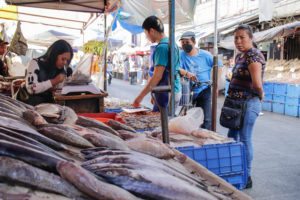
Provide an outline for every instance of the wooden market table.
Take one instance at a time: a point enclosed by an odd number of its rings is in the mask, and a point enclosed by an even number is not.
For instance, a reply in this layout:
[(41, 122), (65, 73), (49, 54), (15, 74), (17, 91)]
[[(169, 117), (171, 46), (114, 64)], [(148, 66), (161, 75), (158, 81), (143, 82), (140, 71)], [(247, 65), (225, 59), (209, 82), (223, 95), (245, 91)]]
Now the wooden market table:
[(57, 94), (57, 93), (54, 95), (54, 99), (57, 104), (68, 106), (73, 109), (76, 113), (99, 113), (104, 112), (104, 97), (108, 96), (108, 94), (107, 93), (97, 94), (91, 94), (71, 95), (65, 95)]

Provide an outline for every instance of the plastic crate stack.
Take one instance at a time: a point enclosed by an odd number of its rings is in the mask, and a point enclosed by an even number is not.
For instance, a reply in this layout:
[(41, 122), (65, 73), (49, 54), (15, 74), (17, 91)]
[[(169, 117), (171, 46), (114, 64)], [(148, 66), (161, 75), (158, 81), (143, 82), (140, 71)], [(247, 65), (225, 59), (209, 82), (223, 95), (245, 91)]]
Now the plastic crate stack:
[(202, 165), (231, 184), (240, 190), (244, 188), (247, 183), (247, 177), (246, 156), (244, 147), (243, 143), (239, 142), (234, 142), (230, 143), (209, 145), (204, 145), (201, 147), (194, 147), (192, 146), (175, 148), (179, 151), (183, 153)]
[(266, 82), (263, 84), (265, 95), (264, 101), (262, 105), (262, 109), (267, 111), (274, 112), (291, 116), (298, 117), (299, 117), (300, 111), (300, 84), (288, 83)]

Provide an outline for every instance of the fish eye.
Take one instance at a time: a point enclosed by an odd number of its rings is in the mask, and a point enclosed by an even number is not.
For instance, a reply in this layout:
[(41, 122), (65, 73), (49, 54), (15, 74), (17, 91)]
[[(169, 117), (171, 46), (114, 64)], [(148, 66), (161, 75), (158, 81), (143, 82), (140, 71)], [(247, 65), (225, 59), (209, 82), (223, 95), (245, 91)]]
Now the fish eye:
[(110, 171), (106, 172), (107, 175), (111, 175), (114, 174)]

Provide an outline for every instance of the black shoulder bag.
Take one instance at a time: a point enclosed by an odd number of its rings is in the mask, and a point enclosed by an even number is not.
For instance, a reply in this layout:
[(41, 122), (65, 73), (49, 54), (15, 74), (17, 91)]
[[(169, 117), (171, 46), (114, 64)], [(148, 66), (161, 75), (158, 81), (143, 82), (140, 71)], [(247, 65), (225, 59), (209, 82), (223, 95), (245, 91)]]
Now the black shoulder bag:
[(222, 126), (230, 129), (237, 130), (241, 129), (243, 126), (244, 117), (246, 112), (247, 107), (247, 103), (249, 99), (250, 98), (244, 99), (234, 99), (227, 97), (225, 98), (224, 104), (221, 111), (220, 119), (220, 123)]

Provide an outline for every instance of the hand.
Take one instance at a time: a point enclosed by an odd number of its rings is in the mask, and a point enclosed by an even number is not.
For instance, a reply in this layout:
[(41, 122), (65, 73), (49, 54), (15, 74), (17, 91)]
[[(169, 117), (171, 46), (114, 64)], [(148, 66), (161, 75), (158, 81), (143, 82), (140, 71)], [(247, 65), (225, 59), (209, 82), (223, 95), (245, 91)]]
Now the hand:
[(190, 72), (189, 71), (186, 75), (189, 80), (194, 81), (198, 81), (198, 79), (196, 75)]
[(263, 102), (264, 96), (264, 91), (261, 96), (261, 100), (260, 98), (261, 102)]
[(133, 107), (138, 108), (136, 107), (140, 107), (140, 104), (143, 99), (143, 97), (140, 96), (136, 97), (136, 98), (133, 103)]
[(66, 75), (64, 74), (58, 74), (55, 78), (51, 80), (52, 86), (55, 86), (60, 83), (63, 82), (66, 77)]
[(153, 104), (155, 103), (153, 97), (151, 95), (151, 104), (155, 105)]

